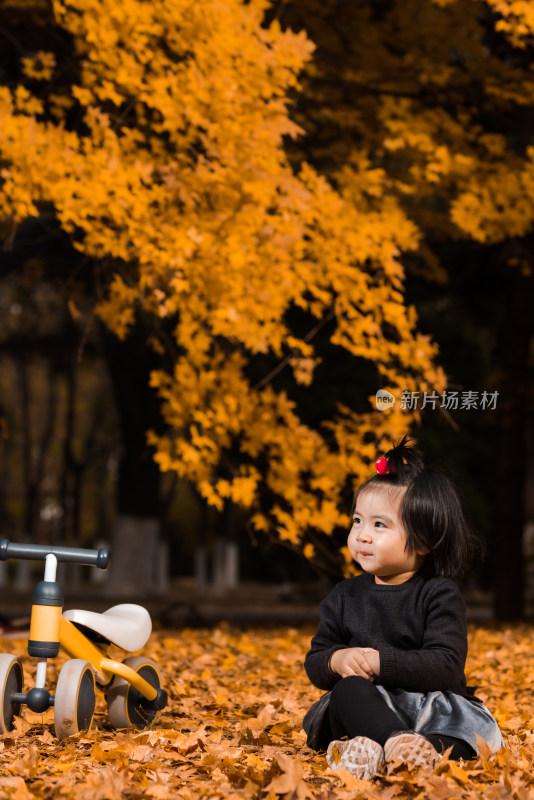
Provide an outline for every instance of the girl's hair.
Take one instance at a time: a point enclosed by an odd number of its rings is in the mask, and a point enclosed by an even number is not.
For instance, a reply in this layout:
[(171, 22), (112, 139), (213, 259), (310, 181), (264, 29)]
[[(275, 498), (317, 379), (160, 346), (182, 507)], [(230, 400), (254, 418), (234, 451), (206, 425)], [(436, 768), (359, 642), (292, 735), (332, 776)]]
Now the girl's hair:
[(415, 447), (415, 443), (404, 436), (401, 442), (386, 453), (387, 469), (383, 474), (376, 474), (360, 486), (354, 497), (354, 507), (362, 492), (378, 487), (395, 488), (406, 488), (401, 504), (401, 518), (407, 537), (406, 550), (413, 551), (420, 548), (428, 548), (430, 552), (426, 558), (425, 569), (433, 567), (434, 574), (439, 576), (456, 577), (464, 573), (477, 550), (483, 552), (483, 544), (477, 535), (467, 525), (458, 495), (451, 481), (442, 473), (426, 467), (421, 452)]

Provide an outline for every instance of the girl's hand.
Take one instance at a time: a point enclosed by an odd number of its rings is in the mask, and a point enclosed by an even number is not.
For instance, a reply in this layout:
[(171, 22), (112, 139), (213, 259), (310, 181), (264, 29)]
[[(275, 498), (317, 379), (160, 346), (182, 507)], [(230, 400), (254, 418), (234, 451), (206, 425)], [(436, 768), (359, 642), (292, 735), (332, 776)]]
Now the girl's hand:
[(380, 656), (379, 652), (375, 649), (371, 648), (363, 648), (367, 662), (372, 669), (375, 677), (379, 677), (380, 673)]
[(330, 669), (342, 677), (346, 677), (354, 675), (362, 677), (372, 681), (379, 675), (380, 669), (380, 661), (379, 652), (372, 648), (366, 648), (354, 647), (334, 651), (330, 658), (329, 665)]

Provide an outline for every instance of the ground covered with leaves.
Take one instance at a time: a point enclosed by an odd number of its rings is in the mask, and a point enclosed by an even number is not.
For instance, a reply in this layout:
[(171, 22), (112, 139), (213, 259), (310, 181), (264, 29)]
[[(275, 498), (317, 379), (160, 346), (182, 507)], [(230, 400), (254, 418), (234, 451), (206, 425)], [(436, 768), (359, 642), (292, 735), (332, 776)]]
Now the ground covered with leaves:
[[(25, 710), (14, 731), (0, 738), (0, 798), (23, 800), (38, 798), (75, 798), (79, 800), (135, 800), (142, 798), (253, 800), (349, 800), (430, 797), (434, 800), (462, 798), (534, 798), (534, 682), (532, 628), (526, 625), (503, 629), (471, 628), (468, 682), (480, 686), (478, 693), (499, 720), (507, 747), (494, 755), (484, 753), (474, 762), (444, 762), (434, 768), (410, 772), (401, 767), (391, 775), (368, 782), (329, 770), (323, 756), (308, 750), (300, 724), (305, 711), (321, 693), (308, 684), (302, 665), (312, 631), (307, 629), (235, 629), (224, 625), (211, 630), (165, 630), (154, 633), (145, 653), (159, 664), (171, 701), (152, 729), (145, 731), (113, 731), (108, 724), (104, 700), (99, 698), (94, 727), (88, 734), (72, 737), (60, 743), (54, 736), (52, 711), (40, 716)], [(33, 686), (34, 664), (25, 654), (25, 640), (0, 641), (0, 650), (24, 657), (25, 689)], [(52, 685), (63, 659), (59, 657), (49, 668)]]

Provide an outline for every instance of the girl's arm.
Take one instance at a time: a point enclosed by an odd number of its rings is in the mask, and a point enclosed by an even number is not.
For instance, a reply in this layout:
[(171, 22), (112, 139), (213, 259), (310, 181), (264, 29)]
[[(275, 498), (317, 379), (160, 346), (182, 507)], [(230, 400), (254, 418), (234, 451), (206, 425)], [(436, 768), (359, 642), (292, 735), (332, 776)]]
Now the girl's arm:
[(467, 628), (465, 602), (457, 586), (449, 580), (435, 582), (428, 600), (422, 645), (420, 649), (408, 650), (387, 646), (380, 646), (380, 671), (379, 682), (385, 686), (400, 688), (410, 691), (453, 691), (463, 694), (466, 690), (464, 669), (467, 655)]
[(341, 608), (341, 597), (336, 586), (322, 602), (319, 609), (319, 616), (320, 620), (318, 629), (311, 642), (310, 649), (306, 656), (304, 666), (309, 679), (318, 688), (328, 690), (342, 677), (330, 669), (329, 662), (332, 655), (335, 651), (347, 647), (349, 639), (347, 632), (342, 629), (340, 622), (342, 617)]

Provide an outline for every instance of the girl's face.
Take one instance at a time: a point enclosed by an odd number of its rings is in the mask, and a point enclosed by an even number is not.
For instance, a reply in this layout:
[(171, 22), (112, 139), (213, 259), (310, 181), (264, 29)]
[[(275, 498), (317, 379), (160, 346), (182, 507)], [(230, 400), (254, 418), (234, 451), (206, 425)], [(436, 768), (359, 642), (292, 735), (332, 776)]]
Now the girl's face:
[(376, 583), (387, 584), (400, 584), (410, 579), (422, 566), (425, 556), (429, 552), (426, 547), (412, 552), (406, 549), (407, 535), (401, 522), (401, 504), (406, 488), (392, 489), (373, 487), (363, 491), (359, 496), (353, 516), (353, 523), (348, 539), (348, 547), (352, 556), (364, 571), (374, 575)]

